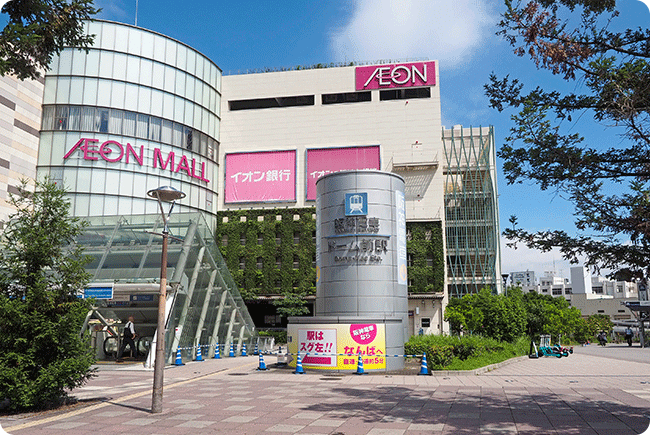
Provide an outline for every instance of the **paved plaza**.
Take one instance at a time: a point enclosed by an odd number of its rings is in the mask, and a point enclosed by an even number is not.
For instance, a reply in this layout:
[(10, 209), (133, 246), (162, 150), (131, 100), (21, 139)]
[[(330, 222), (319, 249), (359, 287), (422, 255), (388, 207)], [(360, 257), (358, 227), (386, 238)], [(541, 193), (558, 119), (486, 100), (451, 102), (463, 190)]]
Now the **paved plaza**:
[(11, 435), (36, 434), (96, 435), (234, 434), (265, 434), (407, 435), (426, 434), (605, 434), (628, 435), (644, 433), (650, 425), (650, 350), (613, 344), (604, 348), (592, 345), (576, 348), (574, 354), (566, 358), (519, 359), (483, 374), (438, 374), (430, 376), (371, 374), (364, 376), (349, 374), (328, 374), (306, 368), (304, 375), (293, 374), (291, 369), (274, 368), (275, 357), (264, 357), (269, 371), (256, 371), (260, 359), (255, 356), (206, 360), (166, 369), (163, 413), (150, 414), (153, 371), (143, 369), (141, 365), (101, 365), (97, 377), (73, 394), (85, 403), (69, 410), (0, 417), (2, 428)]

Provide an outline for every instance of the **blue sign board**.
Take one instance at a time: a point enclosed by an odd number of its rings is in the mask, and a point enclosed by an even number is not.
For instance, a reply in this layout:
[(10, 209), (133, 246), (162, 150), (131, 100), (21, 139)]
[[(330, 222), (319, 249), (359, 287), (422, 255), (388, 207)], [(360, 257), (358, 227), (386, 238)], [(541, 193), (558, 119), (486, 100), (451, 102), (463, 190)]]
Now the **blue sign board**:
[(152, 294), (138, 294), (136, 295), (130, 295), (130, 299), (131, 301), (144, 302), (150, 302), (154, 300), (154, 295)]
[(113, 299), (113, 287), (106, 286), (108, 287), (95, 287), (85, 288), (84, 291), (83, 298), (107, 299)]
[(348, 216), (357, 216), (355, 215), (363, 216), (368, 214), (368, 204), (367, 193), (345, 193), (345, 215)]

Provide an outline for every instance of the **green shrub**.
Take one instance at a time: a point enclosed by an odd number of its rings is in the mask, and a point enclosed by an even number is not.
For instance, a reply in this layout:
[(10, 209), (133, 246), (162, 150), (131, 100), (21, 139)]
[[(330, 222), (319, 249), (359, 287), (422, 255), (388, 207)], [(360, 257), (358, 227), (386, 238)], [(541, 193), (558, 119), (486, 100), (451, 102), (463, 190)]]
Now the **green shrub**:
[(259, 330), (258, 333), (259, 336), (269, 336), (274, 337), (276, 344), (283, 344), (287, 343), (287, 331), (285, 330)]

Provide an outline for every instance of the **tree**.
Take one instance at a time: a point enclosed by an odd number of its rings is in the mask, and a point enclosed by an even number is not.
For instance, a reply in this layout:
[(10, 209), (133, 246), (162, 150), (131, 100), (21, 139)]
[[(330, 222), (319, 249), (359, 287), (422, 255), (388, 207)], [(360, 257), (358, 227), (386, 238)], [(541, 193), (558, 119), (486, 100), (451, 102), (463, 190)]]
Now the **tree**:
[(81, 327), (89, 308), (89, 302), (76, 296), (90, 278), (83, 266), (89, 261), (82, 253), (81, 248), (71, 243), (84, 227), (81, 220), (68, 216), (69, 204), (65, 198), (65, 191), (51, 181), (36, 182), (34, 192), (28, 191), (26, 183), (21, 184), (20, 195), (10, 195), (10, 202), (16, 209), (0, 237), (0, 362), (0, 397), (9, 399), (9, 407), (14, 410), (56, 404), (67, 395), (65, 391), (80, 386), (91, 377), (94, 357), (86, 336), (80, 336)]
[[(574, 91), (565, 93), (538, 87), (526, 94), (519, 79), (499, 78), (493, 73), (485, 87), (492, 107), (500, 111), (510, 108), (520, 111), (512, 116), (513, 127), (497, 155), (505, 161), (504, 170), (508, 183), (535, 182), (542, 190), (553, 189), (575, 205), (576, 234), (560, 230), (530, 232), (518, 227), (516, 217), (511, 217), (512, 227), (503, 232), (514, 248), (519, 241), (530, 248), (546, 251), (559, 246), (564, 258), (575, 264), (583, 256), (588, 267), (614, 269), (627, 266), (633, 274), (650, 276), (650, 116), (650, 29), (610, 30), (617, 22), (616, 0), (531, 0), (526, 3), (505, 0), (506, 10), (499, 25), (499, 32), (513, 47), (517, 56), (529, 56), (536, 66), (564, 79)], [(591, 143), (573, 129), (589, 119), (621, 137), (608, 144), (601, 138)]]
[(10, 0), (3, 6), (1, 11), (9, 16), (7, 24), (0, 35), (0, 75), (13, 74), (20, 79), (34, 79), (39, 77), (42, 70), (46, 70), (51, 61), (54, 54), (58, 54), (66, 46), (78, 47), (86, 49), (93, 44), (94, 35), (85, 35), (84, 21), (89, 19), (101, 10), (93, 8), (93, 0)]

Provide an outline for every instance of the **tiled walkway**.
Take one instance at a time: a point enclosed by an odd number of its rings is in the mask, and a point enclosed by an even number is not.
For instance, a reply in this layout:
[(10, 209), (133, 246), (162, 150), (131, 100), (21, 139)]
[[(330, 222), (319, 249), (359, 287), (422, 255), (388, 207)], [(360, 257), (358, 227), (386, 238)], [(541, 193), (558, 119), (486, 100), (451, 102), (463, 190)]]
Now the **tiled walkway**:
[(388, 376), (381, 374), (358, 376), (352, 374), (328, 375), (308, 369), (306, 375), (294, 375), (290, 369), (275, 369), (268, 357), (266, 363), (272, 370), (257, 372), (258, 357), (235, 358), (189, 363), (182, 367), (170, 367), (165, 370), (164, 408), (161, 414), (150, 414), (152, 373), (137, 366), (102, 366), (98, 377), (74, 394), (81, 399), (101, 399), (93, 404), (65, 412), (0, 418), (0, 425), (11, 435), (34, 434), (162, 435), (167, 434), (325, 434), (366, 435), (467, 434), (641, 434), (650, 424), (650, 349), (609, 347), (605, 348), (578, 348), (569, 358), (522, 359), (482, 375)]

